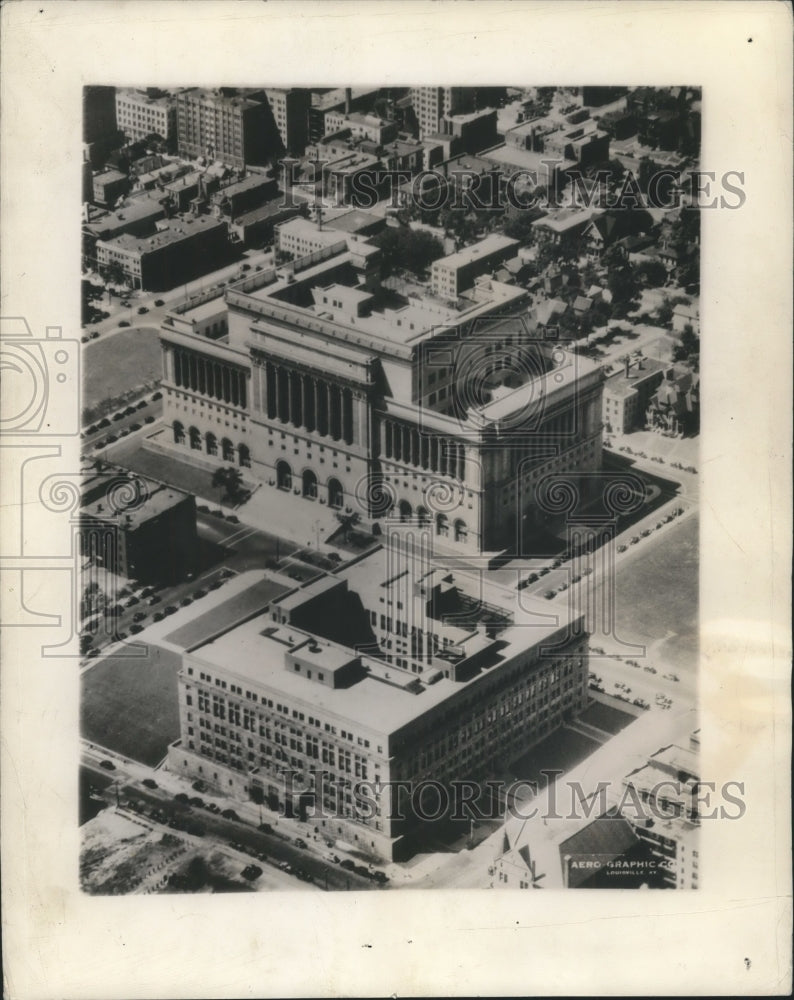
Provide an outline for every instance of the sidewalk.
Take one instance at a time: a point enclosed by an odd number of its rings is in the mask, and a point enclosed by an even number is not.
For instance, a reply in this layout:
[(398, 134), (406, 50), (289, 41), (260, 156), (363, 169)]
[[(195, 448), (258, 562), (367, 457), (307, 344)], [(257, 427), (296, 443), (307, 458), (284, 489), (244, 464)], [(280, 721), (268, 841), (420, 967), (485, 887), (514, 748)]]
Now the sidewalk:
[[(221, 459), (201, 466), (184, 460), (179, 451), (161, 442), (154, 449), (145, 443), (168, 430), (166, 425), (156, 422), (129, 436), (121, 443), (112, 445), (98, 453), (98, 457), (195, 495), (197, 505), (205, 505), (216, 511), (219, 507), (227, 514), (234, 514), (242, 524), (317, 551), (336, 550), (327, 539), (341, 528), (335, 511), (324, 504), (266, 484), (258, 483), (243, 469), (245, 486), (252, 490), (251, 497), (240, 505), (220, 504), (218, 493), (211, 488), (212, 471), (226, 464)], [(353, 552), (339, 549), (345, 559), (355, 556)]]

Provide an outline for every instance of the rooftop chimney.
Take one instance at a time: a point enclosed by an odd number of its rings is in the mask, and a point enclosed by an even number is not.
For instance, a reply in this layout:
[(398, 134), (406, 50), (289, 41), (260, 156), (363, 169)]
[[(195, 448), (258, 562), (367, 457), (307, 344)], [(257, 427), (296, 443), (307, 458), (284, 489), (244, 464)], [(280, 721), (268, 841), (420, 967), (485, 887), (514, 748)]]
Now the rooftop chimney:
[(345, 115), (348, 116), (351, 110), (351, 105), (352, 93), (351, 88), (345, 88)]

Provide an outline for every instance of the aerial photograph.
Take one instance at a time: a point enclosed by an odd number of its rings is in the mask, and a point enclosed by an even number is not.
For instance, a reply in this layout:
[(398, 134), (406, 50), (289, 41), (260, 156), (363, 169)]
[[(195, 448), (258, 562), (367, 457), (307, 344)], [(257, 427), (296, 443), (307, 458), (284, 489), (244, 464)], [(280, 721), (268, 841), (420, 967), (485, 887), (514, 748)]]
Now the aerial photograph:
[[(90, 895), (417, 890), (697, 889), (701, 821), (698, 686), (700, 331), (701, 90), (693, 85), (309, 87), (209, 85), (154, 87), (98, 84), (83, 88), (81, 255), (80, 746), (80, 887)], [(707, 197), (737, 198), (735, 188), (718, 176)]]

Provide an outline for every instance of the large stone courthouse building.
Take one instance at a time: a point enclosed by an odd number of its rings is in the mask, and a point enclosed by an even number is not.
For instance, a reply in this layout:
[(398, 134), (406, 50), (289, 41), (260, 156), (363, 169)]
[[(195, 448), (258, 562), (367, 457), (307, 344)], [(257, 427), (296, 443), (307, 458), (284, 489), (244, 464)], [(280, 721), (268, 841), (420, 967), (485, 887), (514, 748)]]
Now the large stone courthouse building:
[(303, 502), (358, 512), (366, 523), (409, 522), (432, 532), (436, 549), (475, 555), (521, 550), (523, 533), (542, 516), (536, 496), (539, 484), (560, 473), (587, 473), (601, 468), (602, 374), (598, 366), (532, 326), (527, 292), (483, 273), (458, 283), (451, 299), (404, 275), (381, 279), (380, 249), (367, 239), (300, 218), (277, 226), (276, 246), (291, 246), (290, 261), (188, 299), (166, 316), (162, 326), (164, 417), (168, 423), (167, 446), (207, 467), (233, 462), (262, 487), (291, 492)]

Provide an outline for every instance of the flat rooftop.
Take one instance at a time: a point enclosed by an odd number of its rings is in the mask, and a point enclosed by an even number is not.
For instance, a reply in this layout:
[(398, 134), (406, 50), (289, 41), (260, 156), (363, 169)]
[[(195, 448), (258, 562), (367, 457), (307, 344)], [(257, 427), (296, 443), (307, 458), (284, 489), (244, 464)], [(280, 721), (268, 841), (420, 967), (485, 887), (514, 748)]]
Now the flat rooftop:
[(518, 387), (503, 393), (476, 411), (479, 416), (487, 421), (497, 422), (521, 411), (531, 412), (538, 407), (540, 400), (544, 400), (547, 406), (554, 402), (554, 397), (570, 391), (584, 376), (598, 372), (601, 366), (592, 360), (568, 351), (563, 351), (564, 360), (544, 375), (531, 379)]
[(534, 221), (531, 226), (549, 229), (557, 233), (563, 233), (579, 226), (584, 226), (598, 214), (597, 210), (591, 209), (579, 209), (569, 208), (552, 213)]
[(174, 99), (172, 95), (167, 94), (163, 94), (156, 96), (149, 95), (145, 91), (134, 88), (116, 88), (116, 97), (133, 101), (139, 104), (162, 107), (167, 107), (173, 104)]
[(621, 366), (620, 370), (608, 376), (604, 384), (604, 393), (614, 396), (624, 397), (635, 390), (637, 386), (647, 379), (670, 367), (668, 363), (652, 359), (644, 358), (642, 363), (643, 367), (639, 369), (635, 360), (633, 360), (627, 377), (625, 371), (625, 367)]
[(181, 318), (191, 321), (201, 322), (209, 319), (215, 316), (220, 312), (225, 312), (227, 309), (223, 292), (219, 292), (217, 296), (192, 308), (186, 310), (180, 314)]
[(555, 170), (563, 171), (571, 169), (577, 165), (575, 161), (557, 157), (549, 152), (535, 152), (512, 145), (503, 145), (483, 153), (482, 156), (493, 164), (512, 166), (536, 172), (539, 178), (546, 177), (550, 169), (549, 161)]
[[(274, 317), (317, 329), (317, 324), (329, 323), (328, 333), (343, 341), (381, 351), (388, 343), (408, 347), (445, 327), (455, 327), (499, 306), (509, 306), (526, 295), (523, 289), (492, 280), (471, 290), (469, 298), (460, 298), (458, 308), (435, 296), (423, 285), (412, 286), (409, 295), (397, 296), (383, 288), (376, 294), (372, 311), (351, 324), (347, 309), (335, 309), (330, 303), (313, 304), (312, 297), (314, 288), (321, 290), (338, 280), (339, 271), (347, 263), (352, 265), (359, 253), (355, 238), (332, 232), (327, 244), (345, 243), (356, 251), (340, 249), (339, 253), (295, 273), (293, 279), (288, 269), (273, 282), (263, 275), (260, 286), (249, 285), (249, 291), (242, 291), (250, 277), (230, 286), (229, 292), (239, 292), (252, 298), (251, 310), (261, 312), (257, 303), (271, 303)], [(306, 290), (306, 305), (297, 305), (284, 299), (285, 294), (295, 295), (302, 288)], [(296, 219), (284, 225), (292, 226), (297, 222), (305, 223), (307, 233), (317, 233), (314, 223)], [(371, 245), (358, 241), (372, 252), (377, 252)], [(345, 287), (356, 288), (355, 283)]]
[(144, 253), (154, 251), (169, 245), (176, 244), (201, 232), (207, 232), (226, 227), (226, 223), (206, 216), (200, 216), (196, 218), (176, 218), (168, 221), (168, 225), (152, 235), (143, 237), (137, 237), (127, 233), (116, 236), (110, 242), (117, 247), (122, 249)]
[(519, 245), (519, 241), (500, 234), (491, 234), (481, 241), (434, 262), (433, 267), (461, 268), (477, 260)]
[(129, 503), (125, 503), (123, 495), (117, 492), (112, 503), (107, 495), (95, 498), (81, 507), (80, 512), (82, 516), (107, 522), (112, 521), (132, 531), (155, 517), (175, 507), (185, 501), (190, 495), (179, 490), (161, 485), (149, 480), (142, 481), (146, 491), (146, 496), (141, 503), (135, 496), (131, 496)]
[(166, 641), (185, 650), (190, 650), (211, 640), (222, 632), (233, 628), (253, 616), (260, 614), (274, 599), (287, 592), (288, 588), (273, 578), (265, 578), (253, 584), (238, 594), (212, 607), (196, 618), (164, 637)]
[(240, 180), (219, 189), (216, 193), (216, 199), (239, 194), (266, 186), (271, 186), (276, 183), (273, 179), (264, 175), (256, 174), (252, 174)]
[(201, 102), (208, 105), (214, 105), (218, 104), (243, 109), (254, 108), (259, 103), (237, 94), (226, 95), (210, 89), (198, 88), (187, 88), (177, 95), (177, 101), (181, 99)]

